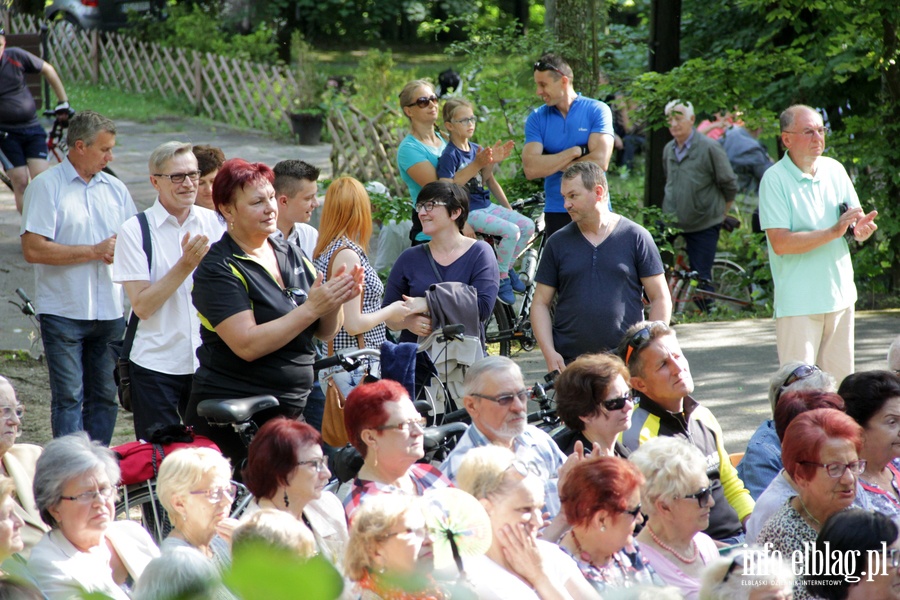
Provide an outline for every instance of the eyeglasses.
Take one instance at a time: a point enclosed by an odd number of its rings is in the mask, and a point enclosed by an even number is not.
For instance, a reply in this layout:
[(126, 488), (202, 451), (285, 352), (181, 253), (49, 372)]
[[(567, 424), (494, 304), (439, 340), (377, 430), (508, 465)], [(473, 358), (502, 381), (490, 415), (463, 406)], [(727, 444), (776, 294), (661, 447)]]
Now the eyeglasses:
[(427, 201), (423, 202), (417, 202), (415, 205), (415, 209), (416, 213), (420, 212), (424, 209), (425, 212), (428, 213), (432, 212), (435, 206), (447, 206), (447, 202), (431, 201)]
[(236, 497), (237, 489), (236, 485), (232, 484), (228, 486), (221, 486), (205, 490), (191, 491), (190, 495), (205, 495), (210, 503), (213, 504), (219, 503), (225, 496), (230, 501)]
[(185, 173), (165, 174), (161, 174), (157, 173), (152, 176), (157, 177), (164, 177), (169, 179), (173, 184), (177, 185), (182, 184), (187, 177), (193, 182), (199, 181), (202, 172), (198, 171), (194, 171)]
[(283, 293), (295, 306), (299, 306), (300, 304), (304, 303), (308, 295), (306, 291), (301, 288), (293, 287), (289, 288), (284, 288)]
[(517, 398), (524, 403), (527, 403), (531, 398), (531, 391), (527, 389), (523, 389), (513, 393), (503, 394), (495, 396), (484, 395), (477, 393), (468, 394), (472, 397), (484, 399), (494, 402), (503, 407), (510, 405)]
[(867, 464), (867, 460), (863, 459), (859, 459), (850, 463), (831, 463), (825, 464), (809, 461), (798, 461), (802, 464), (807, 464), (816, 466), (825, 469), (829, 477), (834, 478), (839, 478), (843, 476), (845, 470), (849, 470), (855, 477), (863, 473)]
[(640, 502), (633, 510), (622, 509), (621, 512), (625, 514), (631, 515), (633, 520), (637, 518), (641, 511), (642, 505)]
[(0, 418), (7, 420), (11, 418), (14, 415), (21, 420), (25, 414), (25, 410), (24, 406), (18, 404), (14, 406), (5, 406), (0, 409)]
[(98, 498), (103, 502), (109, 500), (115, 492), (114, 488), (110, 487), (103, 487), (103, 488), (82, 493), (75, 496), (60, 496), (61, 499), (76, 502), (80, 504), (91, 504)]
[(890, 548), (887, 554), (889, 563), (892, 568), (900, 567), (900, 549), (894, 548)]
[(414, 105), (420, 108), (426, 108), (432, 104), (438, 104), (439, 99), (435, 94), (430, 96), (423, 96), (418, 98), (411, 103), (404, 106), (409, 107)]
[(817, 134), (823, 138), (827, 135), (831, 133), (830, 127), (824, 126), (822, 127), (806, 129), (799, 131), (785, 131), (782, 133), (787, 133), (799, 135), (810, 138)]
[(413, 528), (407, 527), (401, 531), (390, 533), (384, 536), (384, 540), (393, 537), (414, 537), (423, 540), (427, 537), (428, 533), (427, 527)]
[(776, 405), (782, 394), (789, 386), (814, 374), (822, 371), (815, 365), (809, 365), (803, 364), (794, 369), (787, 377), (782, 385), (778, 390), (775, 396), (775, 401)]
[(648, 343), (651, 337), (651, 327), (649, 325), (635, 332), (633, 336), (629, 339), (624, 360), (627, 367), (634, 351), (639, 350), (644, 344)]
[(297, 464), (299, 466), (309, 466), (313, 467), (316, 473), (319, 473), (327, 471), (327, 460), (324, 456), (319, 458), (310, 460), (302, 461), (298, 461)]
[(426, 419), (422, 417), (419, 417), (400, 422), (401, 423), (390, 425), (385, 425), (375, 428), (377, 431), (395, 430), (404, 433), (409, 433), (413, 427), (420, 431), (424, 431), (427, 423)]
[(707, 507), (712, 496), (712, 491), (711, 487), (705, 487), (695, 493), (689, 494), (684, 496), (685, 499), (696, 499), (700, 508)]
[(531, 461), (514, 460), (506, 470), (513, 469), (522, 477), (526, 477), (530, 474), (540, 477), (542, 476), (540, 468), (535, 462)]
[(562, 76), (566, 76), (566, 74), (556, 67), (542, 60), (539, 60), (534, 63), (533, 67), (533, 71), (539, 71), (543, 72), (546, 71), (551, 70), (557, 73)]
[(477, 122), (477, 118), (474, 116), (473, 116), (466, 118), (457, 120), (453, 120), (449, 121), (452, 123), (459, 124), (464, 124), (468, 125), (470, 124), (474, 124)]
[(630, 391), (623, 396), (601, 401), (601, 404), (609, 413), (624, 408), (625, 404), (630, 401), (634, 404), (635, 400), (634, 393)]

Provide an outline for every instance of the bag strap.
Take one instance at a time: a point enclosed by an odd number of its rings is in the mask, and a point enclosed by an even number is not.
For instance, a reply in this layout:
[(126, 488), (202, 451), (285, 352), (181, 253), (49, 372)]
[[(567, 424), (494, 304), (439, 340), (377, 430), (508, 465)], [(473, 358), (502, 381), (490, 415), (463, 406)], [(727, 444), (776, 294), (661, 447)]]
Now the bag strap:
[[(346, 244), (342, 244), (333, 250), (326, 269), (326, 280), (330, 280), (333, 270), (333, 264), (338, 253), (345, 249), (353, 250), (353, 248)], [(334, 338), (333, 338), (327, 342), (327, 356), (334, 356)], [(357, 347), (361, 349), (365, 348), (364, 334), (358, 334), (356, 337)], [(365, 287), (365, 284), (363, 280), (363, 288), (360, 294), (360, 311), (363, 312), (363, 299)]]
[[(152, 242), (150, 234), (148, 219), (145, 212), (137, 213), (137, 217), (141, 229), (143, 250), (147, 258), (148, 272), (148, 277), (152, 268)], [(121, 358), (126, 360), (129, 358), (139, 320), (140, 320), (133, 309), (129, 318), (123, 342), (123, 346)]]
[(442, 283), (444, 281), (437, 267), (436, 263), (430, 250), (430, 243), (422, 244), (433, 271), (438, 281)]

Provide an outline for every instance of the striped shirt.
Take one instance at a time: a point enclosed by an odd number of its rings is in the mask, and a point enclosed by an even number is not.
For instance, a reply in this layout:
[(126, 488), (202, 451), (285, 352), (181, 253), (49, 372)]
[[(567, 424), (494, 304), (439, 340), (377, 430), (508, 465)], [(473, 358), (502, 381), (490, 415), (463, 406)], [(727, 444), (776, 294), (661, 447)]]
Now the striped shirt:
[[(344, 499), (344, 508), (349, 523), (353, 514), (365, 500), (366, 496), (381, 494), (400, 494), (405, 493), (399, 488), (389, 484), (355, 478), (350, 492)], [(429, 464), (416, 463), (409, 469), (408, 474), (415, 486), (417, 495), (422, 496), (427, 490), (449, 487), (453, 487), (452, 483), (440, 470)]]

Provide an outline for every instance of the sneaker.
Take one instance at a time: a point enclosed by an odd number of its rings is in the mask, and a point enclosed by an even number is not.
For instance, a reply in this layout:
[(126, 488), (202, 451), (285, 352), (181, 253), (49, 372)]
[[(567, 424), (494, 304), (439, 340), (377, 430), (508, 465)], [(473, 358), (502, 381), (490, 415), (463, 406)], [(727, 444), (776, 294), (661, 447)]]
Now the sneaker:
[(526, 290), (526, 285), (519, 279), (518, 275), (512, 267), (508, 271), (509, 276), (509, 280), (511, 284), (512, 290), (517, 293), (523, 294)]
[(505, 304), (512, 305), (515, 303), (515, 298), (509, 277), (500, 280), (498, 295), (498, 299)]

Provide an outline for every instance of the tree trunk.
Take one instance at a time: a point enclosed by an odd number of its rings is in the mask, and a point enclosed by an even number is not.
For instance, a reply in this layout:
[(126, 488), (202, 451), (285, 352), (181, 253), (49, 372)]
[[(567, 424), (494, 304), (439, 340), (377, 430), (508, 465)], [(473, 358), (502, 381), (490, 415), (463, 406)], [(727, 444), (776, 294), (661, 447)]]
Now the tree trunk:
[(576, 90), (590, 97), (596, 97), (599, 84), (600, 67), (598, 57), (598, 40), (599, 32), (605, 29), (607, 18), (607, 5), (605, 0), (555, 0), (555, 31), (557, 38), (567, 50), (562, 54), (574, 71), (574, 85)]

